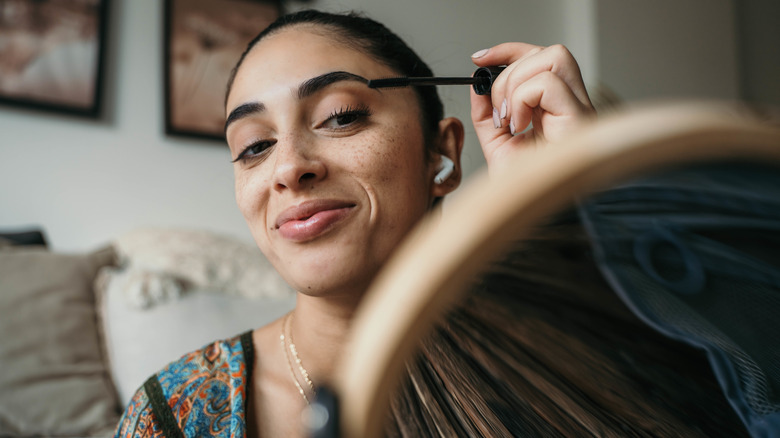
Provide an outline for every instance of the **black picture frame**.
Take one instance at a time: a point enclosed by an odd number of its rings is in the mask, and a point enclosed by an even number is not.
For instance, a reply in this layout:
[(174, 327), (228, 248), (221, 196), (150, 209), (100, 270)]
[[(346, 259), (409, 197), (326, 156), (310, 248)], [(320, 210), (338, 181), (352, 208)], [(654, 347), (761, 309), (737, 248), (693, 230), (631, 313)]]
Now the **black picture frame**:
[(167, 135), (205, 139), (224, 140), (224, 98), (225, 88), (230, 72), (249, 42), (282, 13), (281, 1), (276, 0), (164, 0), (164, 46), (163, 55), (165, 99), (165, 131)]
[(0, 104), (63, 113), (91, 118), (100, 118), (102, 109), (109, 0), (0, 0)]

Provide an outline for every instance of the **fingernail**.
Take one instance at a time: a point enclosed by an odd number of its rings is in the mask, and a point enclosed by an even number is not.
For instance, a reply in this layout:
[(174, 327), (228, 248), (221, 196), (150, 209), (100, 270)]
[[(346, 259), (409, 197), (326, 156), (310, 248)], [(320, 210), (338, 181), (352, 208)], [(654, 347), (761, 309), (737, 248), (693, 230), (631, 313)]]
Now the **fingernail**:
[(494, 108), (493, 109), (493, 117), (494, 127), (497, 129), (501, 127), (501, 120), (500, 120), (498, 111)]
[(500, 117), (501, 119), (505, 119), (507, 114), (507, 102), (505, 98), (502, 103), (500, 113)]
[(489, 49), (484, 49), (480, 50), (471, 55), (472, 58), (479, 58), (486, 55), (488, 53)]
[(513, 135), (515, 135), (515, 127), (513, 118), (511, 119), (510, 120), (510, 125), (509, 123), (510, 133)]

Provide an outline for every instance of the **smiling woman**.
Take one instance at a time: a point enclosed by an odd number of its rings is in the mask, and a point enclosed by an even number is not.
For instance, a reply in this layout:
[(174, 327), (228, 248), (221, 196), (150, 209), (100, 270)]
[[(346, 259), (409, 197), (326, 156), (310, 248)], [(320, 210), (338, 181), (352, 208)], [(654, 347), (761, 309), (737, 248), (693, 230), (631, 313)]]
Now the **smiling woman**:
[[(366, 80), (398, 76), (431, 77), (432, 71), (405, 43), (380, 23), (358, 16), (305, 11), (279, 18), (252, 41), (239, 60), (227, 85), (225, 134), (234, 160), (236, 200), (258, 246), (290, 285), (299, 292), (295, 311), (271, 324), (191, 353), (150, 378), (134, 397), (118, 429), (117, 436), (142, 436), (163, 433), (169, 436), (293, 436), (300, 433), (299, 413), (314, 395), (317, 384), (331, 380), (354, 311), (373, 278), (408, 232), (440, 199), (457, 188), (461, 179), (460, 157), (464, 130), (460, 120), (443, 117), (443, 106), (434, 87), (370, 89)], [(531, 142), (555, 138), (586, 120), (593, 112), (575, 60), (561, 45), (548, 48), (509, 42), (478, 52), (471, 57), (477, 66), (508, 65), (494, 83), (492, 96), (472, 96), (472, 119), (490, 167), (499, 166), (504, 155)], [(445, 177), (438, 172), (446, 159), (454, 163)], [(521, 132), (532, 121), (534, 128)]]
[[(382, 77), (398, 73), (357, 50), (333, 45), (333, 39), (304, 27), (290, 27), (278, 31), (260, 41), (245, 58), (233, 82), (226, 107), (238, 109), (249, 105), (262, 111), (246, 112), (227, 126), (226, 134), (231, 150), (238, 161), (235, 168), (237, 201), (259, 246), (282, 274), (298, 290), (313, 296), (334, 290), (345, 296), (359, 297), (391, 250), (429, 208), (434, 198), (445, 195), (456, 184), (433, 185), (434, 162), (426, 159), (426, 145), (413, 90), (378, 91), (366, 88), (364, 77)], [(450, 144), (440, 141), (435, 149), (458, 162), (462, 135), (460, 123), (451, 118), (440, 122)], [(262, 60), (287, 58), (289, 62), (268, 64)], [(286, 67), (291, 64), (298, 65), (291, 73)]]

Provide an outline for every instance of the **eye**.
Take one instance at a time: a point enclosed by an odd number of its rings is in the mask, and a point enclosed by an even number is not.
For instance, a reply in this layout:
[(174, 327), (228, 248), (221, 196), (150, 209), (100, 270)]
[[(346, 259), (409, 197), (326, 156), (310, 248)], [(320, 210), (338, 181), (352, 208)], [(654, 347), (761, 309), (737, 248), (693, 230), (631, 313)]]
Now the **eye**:
[(334, 130), (340, 130), (348, 128), (358, 123), (365, 121), (371, 114), (370, 109), (364, 105), (353, 106), (348, 105), (330, 114), (319, 127)]
[(276, 144), (277, 140), (260, 140), (250, 145), (240, 152), (236, 159), (232, 161), (234, 163), (240, 161), (244, 162), (252, 158), (255, 158), (265, 154), (265, 152), (269, 150), (269, 148)]

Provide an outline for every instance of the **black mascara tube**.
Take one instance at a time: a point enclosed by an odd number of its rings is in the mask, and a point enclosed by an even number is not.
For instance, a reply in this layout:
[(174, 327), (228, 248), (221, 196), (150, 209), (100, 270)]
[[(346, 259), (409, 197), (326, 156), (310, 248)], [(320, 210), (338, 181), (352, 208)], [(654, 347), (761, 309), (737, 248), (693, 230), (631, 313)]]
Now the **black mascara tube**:
[(369, 80), (367, 84), (369, 88), (384, 88), (414, 86), (457, 85), (471, 85), (477, 95), (490, 95), (492, 84), (505, 67), (482, 67), (477, 69), (472, 77), (406, 77), (390, 78)]

